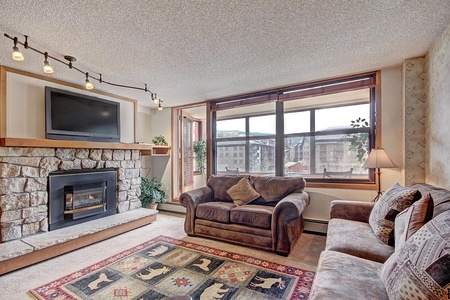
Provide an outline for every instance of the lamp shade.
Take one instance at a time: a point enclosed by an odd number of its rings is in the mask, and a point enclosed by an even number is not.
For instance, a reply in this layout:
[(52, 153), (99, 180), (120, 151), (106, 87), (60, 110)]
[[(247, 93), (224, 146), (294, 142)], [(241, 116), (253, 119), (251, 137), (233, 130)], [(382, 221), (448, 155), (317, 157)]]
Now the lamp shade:
[(363, 168), (393, 168), (398, 167), (390, 158), (387, 154), (384, 148), (374, 148), (376, 149), (372, 149), (366, 161), (363, 166)]

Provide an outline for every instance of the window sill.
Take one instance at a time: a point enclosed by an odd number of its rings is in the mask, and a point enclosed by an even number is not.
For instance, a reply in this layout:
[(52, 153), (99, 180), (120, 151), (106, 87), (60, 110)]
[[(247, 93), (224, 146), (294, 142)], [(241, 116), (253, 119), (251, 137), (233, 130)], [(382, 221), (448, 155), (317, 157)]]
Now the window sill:
[(306, 187), (309, 188), (326, 188), (341, 189), (345, 189), (366, 190), (377, 190), (377, 186), (375, 182), (373, 183), (349, 183), (327, 182), (317, 182), (309, 181), (306, 179)]

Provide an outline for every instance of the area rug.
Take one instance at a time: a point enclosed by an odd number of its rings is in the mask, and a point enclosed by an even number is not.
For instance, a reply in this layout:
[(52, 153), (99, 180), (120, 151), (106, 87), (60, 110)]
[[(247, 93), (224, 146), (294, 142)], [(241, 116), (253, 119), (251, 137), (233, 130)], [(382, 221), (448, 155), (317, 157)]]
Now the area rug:
[(308, 271), (244, 255), (172, 238), (160, 236), (88, 267), (29, 291), (37, 299), (136, 299), (143, 300), (188, 295), (195, 299), (252, 299), (308, 299), (315, 272)]

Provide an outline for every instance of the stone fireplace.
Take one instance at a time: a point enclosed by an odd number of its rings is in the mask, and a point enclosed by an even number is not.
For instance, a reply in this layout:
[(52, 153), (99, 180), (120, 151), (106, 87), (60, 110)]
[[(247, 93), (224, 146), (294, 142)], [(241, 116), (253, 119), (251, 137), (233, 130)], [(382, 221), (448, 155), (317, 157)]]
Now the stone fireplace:
[[(86, 182), (71, 184), (73, 188), (67, 188), (62, 197), (76, 193), (81, 197), (77, 207), (70, 209), (70, 205), (63, 208), (63, 219), (76, 222), (81, 219), (94, 217), (105, 210), (109, 213), (119, 213), (142, 207), (139, 199), (140, 193), (140, 179), (141, 157), (140, 150), (88, 149), (56, 148), (4, 147), (0, 147), (0, 226), (1, 232), (0, 241), (5, 242), (33, 235), (40, 232), (49, 231), (49, 224), (53, 228), (51, 221), (53, 208), (49, 207), (49, 177), (64, 171), (71, 173), (96, 173), (100, 171), (113, 172), (117, 180), (115, 194), (114, 204), (100, 203), (98, 199), (94, 199), (93, 208), (85, 210), (86, 198), (89, 198), (89, 190), (97, 190), (96, 194), (90, 197), (98, 198), (99, 193), (103, 193), (103, 187), (86, 186)], [(93, 180), (101, 183), (106, 180)]]

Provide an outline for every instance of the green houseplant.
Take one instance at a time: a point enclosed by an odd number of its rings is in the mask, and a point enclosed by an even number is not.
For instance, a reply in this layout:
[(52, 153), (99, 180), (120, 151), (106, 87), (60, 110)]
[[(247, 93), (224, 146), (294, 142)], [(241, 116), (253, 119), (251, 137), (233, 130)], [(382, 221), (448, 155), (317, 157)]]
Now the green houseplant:
[(168, 144), (165, 139), (163, 135), (158, 135), (160, 136), (155, 136), (152, 140), (152, 142), (156, 145), (165, 146), (169, 145)]
[(141, 177), (141, 193), (140, 198), (143, 208), (149, 208), (151, 204), (162, 203), (166, 202), (165, 196), (166, 194), (164, 190), (163, 191), (164, 184), (158, 181), (157, 177), (153, 177), (150, 181), (147, 177)]
[(199, 173), (202, 174), (204, 169), (205, 169), (206, 153), (206, 141), (204, 140), (193, 141), (193, 149), (195, 156), (195, 160), (197, 164)]
[[(348, 140), (350, 143), (349, 150), (355, 151), (359, 162), (362, 163), (364, 162), (366, 154), (368, 154), (369, 150), (369, 141), (368, 139), (369, 135), (366, 131), (361, 133), (351, 134), (347, 135)], [(369, 123), (363, 118), (358, 117), (356, 120), (352, 120), (350, 125), (354, 128), (365, 128), (369, 127)]]

